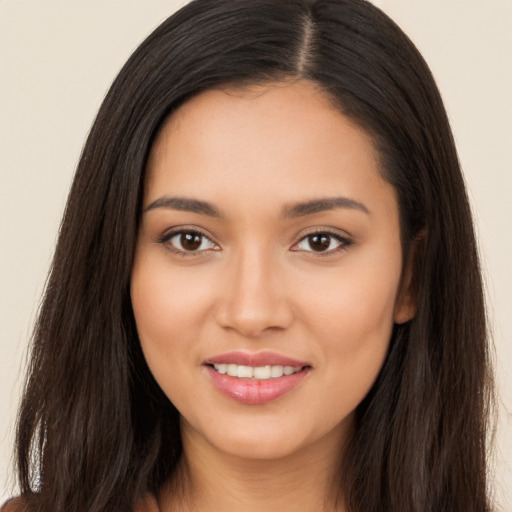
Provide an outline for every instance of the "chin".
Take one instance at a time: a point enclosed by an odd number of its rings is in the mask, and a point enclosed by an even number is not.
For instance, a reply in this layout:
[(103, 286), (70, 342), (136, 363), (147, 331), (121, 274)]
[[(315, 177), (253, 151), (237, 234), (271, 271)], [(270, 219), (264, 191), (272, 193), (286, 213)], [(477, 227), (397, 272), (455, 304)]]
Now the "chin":
[(193, 428), (186, 420), (182, 421), (182, 435), (193, 443), (197, 442), (206, 443), (218, 451), (232, 457), (256, 461), (261, 460), (265, 461), (282, 459), (292, 456), (310, 453), (310, 449), (315, 452), (322, 442), (333, 442), (341, 447), (351, 430), (352, 420), (352, 414), (337, 425), (324, 425), (321, 430), (315, 429), (313, 425), (308, 426), (303, 416), (298, 417), (296, 422), (288, 422), (283, 418), (261, 418), (235, 422), (231, 421), (228, 427), (225, 422), (212, 421), (208, 424), (208, 428), (202, 429)]

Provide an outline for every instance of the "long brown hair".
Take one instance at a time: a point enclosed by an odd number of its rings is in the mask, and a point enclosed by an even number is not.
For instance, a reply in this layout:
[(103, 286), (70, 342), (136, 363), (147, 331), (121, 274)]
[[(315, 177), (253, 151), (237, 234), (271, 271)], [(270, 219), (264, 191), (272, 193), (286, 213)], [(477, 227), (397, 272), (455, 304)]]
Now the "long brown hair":
[(331, 97), (334, 105), (370, 133), (379, 152), (382, 176), (395, 187), (399, 203), (404, 251), (416, 236), (421, 238), (415, 277), (418, 302), (417, 316), (409, 323), (395, 326), (387, 359), (371, 392), (358, 407), (355, 433), (339, 469), (339, 483), (352, 512), (485, 512), (491, 509), (488, 496), (486, 455), (489, 407), (492, 403), (492, 386), (481, 278), (469, 205), (447, 117), (430, 71), (413, 44), (387, 16), (365, 0), (195, 0), (169, 18), (140, 45), (118, 75), (102, 105), (84, 147), (66, 207), (46, 292), (33, 338), (29, 375), (18, 419), (17, 456), (19, 482), (29, 510), (46, 512), (131, 510), (137, 498), (157, 489), (174, 471), (181, 454), (179, 414), (154, 381), (141, 352), (131, 306), (129, 288), (148, 152), (162, 123), (182, 102), (206, 89), (227, 84), (245, 85), (289, 78), (313, 80)]

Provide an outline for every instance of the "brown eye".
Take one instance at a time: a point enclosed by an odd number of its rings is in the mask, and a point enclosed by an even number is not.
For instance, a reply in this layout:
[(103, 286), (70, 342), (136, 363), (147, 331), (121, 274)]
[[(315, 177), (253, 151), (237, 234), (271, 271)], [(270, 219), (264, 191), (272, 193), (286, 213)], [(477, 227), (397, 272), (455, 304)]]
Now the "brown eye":
[(342, 250), (350, 245), (350, 241), (336, 234), (328, 232), (317, 232), (304, 236), (292, 250), (299, 251), (321, 253), (333, 253), (337, 251)]
[(309, 246), (313, 251), (318, 252), (326, 251), (330, 248), (331, 242), (332, 237), (326, 234), (314, 234), (307, 237)]
[(203, 236), (198, 233), (189, 232), (187, 233), (182, 233), (180, 236), (180, 243), (182, 248), (187, 251), (194, 251), (198, 249), (201, 245)]
[(216, 249), (217, 247), (207, 236), (197, 231), (186, 231), (175, 231), (165, 236), (159, 241), (169, 247), (171, 251), (181, 254), (200, 253), (209, 250)]

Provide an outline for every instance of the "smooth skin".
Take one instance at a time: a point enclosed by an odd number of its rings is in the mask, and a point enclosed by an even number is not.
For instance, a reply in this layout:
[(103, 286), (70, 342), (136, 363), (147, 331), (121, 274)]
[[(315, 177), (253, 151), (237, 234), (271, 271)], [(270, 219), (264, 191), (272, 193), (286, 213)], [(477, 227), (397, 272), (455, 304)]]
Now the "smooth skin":
[[(397, 201), (393, 187), (380, 176), (377, 152), (369, 135), (338, 111), (315, 85), (304, 80), (249, 88), (206, 91), (184, 104), (166, 121), (152, 149), (148, 163), (143, 212), (131, 284), (132, 303), (142, 347), (149, 367), (162, 389), (181, 413), (184, 453), (179, 473), (159, 495), (160, 510), (302, 512), (334, 509), (333, 480), (339, 469), (339, 459), (354, 427), (354, 411), (371, 388), (383, 364), (394, 323), (407, 322), (415, 314), (409, 286), (411, 270), (403, 262)], [(261, 405), (244, 405), (220, 393), (212, 383), (204, 363), (208, 358), (232, 351), (255, 352), (270, 351), (309, 363), (309, 372), (298, 386), (280, 398)]]

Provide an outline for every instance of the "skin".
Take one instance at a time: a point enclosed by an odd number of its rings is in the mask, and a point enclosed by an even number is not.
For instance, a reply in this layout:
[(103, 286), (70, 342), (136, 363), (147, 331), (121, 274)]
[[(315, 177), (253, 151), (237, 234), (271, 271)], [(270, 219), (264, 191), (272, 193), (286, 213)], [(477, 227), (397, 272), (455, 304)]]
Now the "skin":
[[(333, 479), (338, 470), (340, 456), (352, 430), (355, 409), (369, 391), (384, 362), (394, 322), (407, 322), (415, 312), (408, 288), (410, 268), (403, 269), (398, 208), (394, 190), (380, 175), (376, 150), (368, 134), (340, 113), (312, 83), (300, 81), (241, 89), (207, 91), (188, 101), (166, 121), (151, 151), (147, 169), (143, 215), (134, 264), (131, 291), (134, 312), (143, 352), (159, 385), (181, 413), (184, 454), (179, 474), (158, 496), (162, 510), (326, 511), (334, 507)], [(220, 393), (212, 384), (204, 363), (207, 358), (235, 350), (253, 353), (268, 350), (309, 363), (309, 372), (297, 387), (280, 398), (261, 405), (244, 405)], [(359, 203), (332, 207), (291, 217), (294, 204), (340, 196)], [(212, 216), (200, 211), (181, 211), (161, 200), (172, 196), (209, 202), (221, 216)], [(168, 235), (181, 229), (203, 233), (198, 249), (185, 251), (179, 235)], [(320, 251), (311, 233), (329, 233)], [(175, 490), (179, 484), (183, 497), (178, 503)]]

